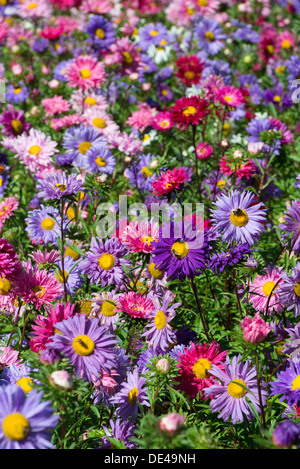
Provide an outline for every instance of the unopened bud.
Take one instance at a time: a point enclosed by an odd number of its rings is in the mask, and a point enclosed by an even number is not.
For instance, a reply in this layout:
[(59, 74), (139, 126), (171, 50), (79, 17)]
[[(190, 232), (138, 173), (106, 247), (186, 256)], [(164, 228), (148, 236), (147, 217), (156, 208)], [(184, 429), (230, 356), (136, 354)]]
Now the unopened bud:
[(167, 432), (168, 434), (173, 435), (177, 433), (183, 425), (185, 421), (185, 419), (184, 415), (182, 415), (175, 413), (170, 413), (172, 414), (167, 415), (160, 419), (159, 424), (159, 428), (163, 431)]
[(164, 359), (160, 359), (156, 364), (156, 367), (158, 371), (160, 371), (164, 373), (168, 373), (170, 371), (171, 367), (171, 365), (168, 359), (162, 358)]
[(56, 386), (65, 390), (69, 390), (73, 388), (73, 380), (72, 378), (67, 371), (63, 370), (59, 370), (52, 372), (49, 379), (50, 383)]

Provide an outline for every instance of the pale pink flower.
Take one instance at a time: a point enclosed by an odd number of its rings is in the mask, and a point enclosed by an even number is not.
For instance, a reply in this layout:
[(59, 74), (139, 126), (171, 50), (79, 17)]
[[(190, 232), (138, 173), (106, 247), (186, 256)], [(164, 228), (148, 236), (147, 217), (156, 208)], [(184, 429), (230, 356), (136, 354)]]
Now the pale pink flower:
[(23, 18), (43, 18), (41, 17), (47, 18), (51, 16), (52, 12), (52, 8), (49, 3), (45, 0), (23, 0), (18, 4), (17, 15)]
[(125, 245), (133, 252), (139, 252), (150, 253), (153, 248), (151, 244), (152, 241), (157, 241), (159, 234), (159, 227), (156, 222), (150, 223), (147, 221), (142, 222), (136, 221), (132, 221), (127, 226), (120, 235), (121, 242)]
[(86, 92), (82, 90), (74, 90), (71, 96), (70, 101), (72, 108), (76, 113), (81, 114), (88, 109), (92, 109), (95, 107), (104, 111), (109, 108), (109, 104), (104, 96), (96, 94), (94, 91)]
[(79, 125), (84, 122), (84, 117), (76, 113), (64, 116), (60, 118), (55, 118), (51, 120), (50, 127), (54, 129), (55, 130), (59, 130), (63, 128), (71, 127), (75, 125)]
[(259, 275), (253, 280), (249, 286), (249, 302), (255, 310), (262, 312), (266, 314), (268, 305), (268, 313), (273, 314), (276, 312), (281, 312), (283, 309), (278, 292), (280, 285), (284, 282), (281, 278), (281, 269), (277, 269), (276, 267), (268, 266), (264, 275)]
[(92, 127), (100, 134), (106, 136), (109, 134), (114, 133), (119, 130), (119, 126), (115, 123), (111, 115), (108, 114), (104, 111), (96, 106), (95, 107), (88, 109), (84, 112), (83, 116), (85, 120), (84, 122), (87, 127)]
[(101, 13), (99, 14), (111, 13), (112, 8), (113, 6), (112, 2), (111, 2), (107, 0), (83, 0), (82, 5), (81, 3), (80, 9), (84, 11), (86, 13)]
[(118, 132), (107, 135), (108, 147), (111, 148), (118, 148), (118, 150), (126, 155), (135, 155), (141, 152), (143, 144), (144, 143), (140, 140), (132, 133), (128, 135), (126, 132), (120, 133), (122, 132)]
[(271, 330), (271, 328), (268, 323), (267, 323), (261, 318), (259, 313), (257, 312), (253, 319), (247, 316), (242, 320), (240, 324), (243, 330), (243, 336), (246, 341), (253, 344), (257, 344), (265, 340)]
[(155, 109), (151, 108), (148, 104), (144, 103), (140, 103), (139, 106), (139, 110), (132, 113), (132, 114), (125, 123), (131, 126), (136, 130), (143, 132), (147, 127), (152, 125), (153, 119), (157, 112)]
[(18, 358), (19, 354), (16, 350), (11, 347), (0, 347), (0, 371), (4, 366), (8, 367), (13, 364), (18, 367), (21, 367), (21, 363), (19, 359)]
[(170, 435), (175, 435), (184, 424), (185, 420), (185, 416), (181, 414), (173, 413), (171, 413), (161, 418), (159, 422), (159, 428)]
[(69, 111), (70, 107), (70, 103), (61, 96), (57, 96), (56, 94), (56, 96), (42, 100), (42, 104), (44, 107), (46, 111), (46, 115), (49, 116), (53, 116), (56, 114), (61, 114), (61, 113)]
[(106, 79), (106, 75), (105, 68), (103, 63), (98, 61), (95, 57), (91, 56), (83, 56), (83, 55), (74, 59), (72, 63), (67, 66), (64, 73), (70, 87), (78, 87), (82, 89), (87, 90), (91, 88), (98, 88), (104, 83)]

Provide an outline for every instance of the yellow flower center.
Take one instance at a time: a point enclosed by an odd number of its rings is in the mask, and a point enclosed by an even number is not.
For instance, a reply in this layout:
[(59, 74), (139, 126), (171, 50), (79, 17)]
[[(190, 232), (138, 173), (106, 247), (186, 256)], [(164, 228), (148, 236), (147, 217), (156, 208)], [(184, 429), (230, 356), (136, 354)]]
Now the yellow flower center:
[(291, 47), (291, 44), (289, 40), (284, 40), (281, 45), (283, 47), (281, 48), (288, 49)]
[(292, 389), (295, 390), (300, 388), (300, 375), (299, 375), (293, 380), (292, 385)]
[(91, 76), (91, 71), (88, 69), (82, 69), (80, 72), (81, 77), (84, 79), (89, 79)]
[(196, 114), (197, 110), (196, 108), (192, 106), (189, 106), (185, 108), (184, 107), (183, 114), (188, 117), (189, 116)]
[(74, 259), (75, 261), (79, 259), (80, 257), (80, 256), (76, 251), (69, 247), (67, 247), (67, 249), (65, 251), (65, 256), (68, 257), (68, 256)]
[(98, 28), (95, 33), (95, 37), (96, 36), (100, 39), (104, 39), (105, 37), (105, 32), (100, 28)]
[(107, 164), (105, 159), (99, 156), (99, 158), (98, 156), (95, 160), (95, 162), (98, 166), (103, 167), (107, 165), (105, 164)]
[(128, 402), (131, 406), (132, 405), (136, 404), (138, 396), (138, 390), (136, 387), (129, 391), (128, 396)]
[(147, 167), (143, 167), (141, 171), (144, 176), (147, 177), (151, 177), (153, 175), (153, 171), (152, 171)]
[(164, 328), (165, 327), (167, 323), (167, 319), (165, 313), (162, 311), (158, 311), (155, 317), (155, 324), (156, 328), (160, 330)]
[(299, 296), (300, 298), (300, 282), (298, 282), (294, 285), (293, 290), (294, 288), (294, 292), (298, 298)]
[(0, 175), (2, 175), (5, 171), (5, 167), (2, 165), (0, 165)]
[(158, 35), (158, 31), (156, 30), (154, 30), (150, 32), (150, 35), (153, 36), (153, 37)]
[(276, 71), (279, 75), (283, 75), (283, 74), (285, 70), (285, 66), (284, 65), (276, 67), (275, 71), (276, 69)]
[(95, 99), (91, 97), (87, 97), (85, 100), (85, 103), (88, 105), (92, 106), (96, 104), (97, 103), (96, 99)]
[(22, 90), (22, 88), (15, 88), (14, 91), (15, 94), (19, 94)]
[(88, 316), (91, 314), (92, 306), (92, 302), (90, 301), (85, 300), (80, 303), (80, 313), (84, 314)]
[(80, 144), (78, 148), (80, 153), (85, 155), (90, 148), (91, 148), (92, 144), (89, 142), (85, 141)]
[(207, 41), (212, 42), (214, 39), (214, 34), (212, 32), (208, 31), (205, 33), (205, 37)]
[(275, 95), (273, 99), (274, 102), (280, 102), (281, 101), (281, 97), (277, 95)]
[(245, 210), (237, 208), (239, 209), (233, 209), (230, 215), (230, 220), (233, 225), (238, 227), (242, 227), (246, 225), (248, 222), (248, 216)]
[(72, 346), (76, 353), (81, 356), (88, 356), (92, 354), (94, 350), (95, 345), (93, 340), (88, 336), (83, 334), (83, 335), (76, 336), (73, 340)]
[(220, 180), (219, 182), (218, 180), (217, 186), (221, 188), (222, 188), (226, 185), (226, 181), (222, 180)]
[(3, 277), (1, 278), (0, 276), (0, 294), (5, 295), (9, 293), (11, 289), (11, 282), (5, 278)]
[(104, 119), (96, 117), (96, 118), (93, 119), (93, 125), (98, 128), (101, 129), (105, 128), (107, 125)]
[(19, 120), (13, 119), (11, 123), (11, 127), (12, 127), (16, 134), (21, 134), (23, 130), (23, 125), (21, 121)]
[(64, 279), (65, 279), (65, 283), (66, 282), (68, 278), (68, 274), (65, 270), (63, 271), (59, 269), (57, 273), (55, 273), (55, 276), (60, 283), (64, 283)]
[(55, 225), (55, 221), (53, 219), (49, 218), (45, 218), (42, 222), (41, 225), (43, 229), (48, 231), (53, 229), (53, 228)]
[(187, 255), (189, 251), (189, 246), (187, 242), (186, 242), (178, 241), (180, 242), (175, 242), (172, 246), (172, 254), (176, 257), (181, 259), (187, 256)]
[(124, 62), (128, 65), (132, 64), (133, 60), (133, 58), (131, 54), (127, 51), (125, 51), (124, 53), (123, 51), (123, 56)]
[(244, 396), (248, 392), (241, 386), (243, 386), (247, 387), (245, 382), (244, 381), (239, 379), (235, 379), (228, 384), (227, 388), (229, 395), (235, 398), (240, 398)]
[(274, 49), (273, 45), (270, 44), (266, 46), (266, 48), (269, 53), (269, 54), (273, 54), (274, 53)]
[(36, 297), (41, 298), (42, 298), (45, 293), (45, 291), (46, 291), (44, 287), (37, 285), (35, 287), (34, 285), (31, 289), (35, 295)]
[(161, 279), (163, 272), (158, 269), (155, 268), (155, 264), (154, 263), (150, 263), (148, 267), (148, 269), (150, 273), (152, 276), (153, 277), (157, 279)]
[(142, 240), (143, 243), (147, 243), (148, 247), (150, 244), (154, 239), (154, 238), (150, 236), (145, 236), (147, 237), (143, 237)]
[(58, 183), (59, 184), (55, 184), (53, 187), (53, 189), (57, 189), (56, 188), (60, 190), (61, 192), (65, 192), (67, 188), (67, 185), (66, 184), (62, 184)]
[(191, 80), (195, 77), (195, 73), (192, 71), (186, 71), (184, 74), (185, 78), (189, 79), (187, 80)]
[(101, 312), (104, 316), (109, 317), (115, 316), (117, 313), (117, 311), (115, 311), (116, 307), (116, 303), (113, 301), (111, 300), (107, 301), (108, 300), (104, 301), (101, 307)]
[(31, 385), (33, 383), (31, 378), (27, 377), (21, 377), (16, 383), (16, 385), (20, 386), (24, 392), (26, 394), (30, 392), (33, 388)]
[(268, 297), (270, 296), (273, 289), (275, 285), (275, 282), (271, 281), (269, 281), (265, 283), (263, 287), (263, 293)]
[[(162, 46), (166, 45), (168, 42), (166, 39), (163, 39), (162, 42), (161, 40), (159, 44)], [(158, 49), (162, 50), (159, 48), (158, 48)]]
[(115, 263), (115, 259), (113, 255), (108, 253), (105, 253), (101, 255), (98, 262), (100, 267), (105, 270), (109, 270), (112, 269)]
[(187, 7), (186, 6), (186, 11), (191, 17), (195, 12), (195, 10), (191, 9), (193, 8)]
[(72, 207), (68, 208), (68, 209), (66, 213), (69, 220), (73, 220), (75, 217), (75, 213), (73, 208)]
[(208, 375), (207, 371), (212, 367), (212, 365), (210, 361), (204, 358), (200, 358), (202, 359), (197, 360), (194, 365), (193, 367), (193, 371), (196, 377), (199, 378), (203, 379), (207, 377)]
[(3, 431), (5, 436), (11, 440), (16, 441), (20, 441), (26, 438), (29, 433), (30, 429), (29, 421), (20, 413), (13, 413), (4, 418), (2, 426)]
[(41, 147), (37, 145), (34, 145), (30, 147), (29, 152), (32, 155), (36, 155), (37, 157), (40, 153), (41, 149)]
[(170, 123), (171, 122), (164, 120), (166, 121), (162, 121), (161, 120), (160, 125), (162, 128), (166, 128), (169, 127)]
[(198, 0), (198, 5), (202, 7), (203, 7), (207, 6), (208, 2), (207, 0)]
[(37, 4), (35, 3), (31, 3), (28, 5), (28, 9), (35, 9), (37, 6)]
[(233, 99), (231, 96), (224, 96), (224, 98), (223, 98), (227, 103), (231, 103)]

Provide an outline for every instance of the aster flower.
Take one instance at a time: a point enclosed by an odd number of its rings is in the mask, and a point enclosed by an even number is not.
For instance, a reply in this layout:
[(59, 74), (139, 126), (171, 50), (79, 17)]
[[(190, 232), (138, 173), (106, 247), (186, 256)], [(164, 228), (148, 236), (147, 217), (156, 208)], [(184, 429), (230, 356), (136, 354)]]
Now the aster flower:
[[(57, 245), (57, 239), (60, 235), (60, 231), (61, 219), (59, 212), (59, 210), (51, 206), (47, 206), (41, 205), (41, 208), (28, 212), (28, 216), (25, 220), (27, 224), (26, 231), (33, 242), (37, 243), (41, 243), (47, 244), (49, 241), (53, 244)], [(65, 227), (67, 221), (66, 217), (63, 221)]]
[(219, 344), (213, 341), (213, 344), (197, 344), (191, 343), (190, 347), (182, 347), (182, 353), (178, 352), (178, 368), (180, 376), (175, 379), (179, 382), (178, 389), (183, 391), (193, 399), (198, 395), (203, 400), (204, 396), (203, 388), (208, 388), (217, 382), (214, 376), (210, 375), (210, 369), (214, 365), (223, 371), (225, 369), (223, 364), (228, 353), (228, 351), (221, 351)]
[(216, 91), (216, 99), (221, 103), (226, 106), (230, 107), (235, 107), (239, 106), (244, 102), (244, 98), (242, 93), (239, 89), (232, 86), (227, 86), (220, 88)]
[(300, 426), (296, 423), (290, 420), (285, 420), (285, 421), (278, 423), (275, 428), (272, 435), (272, 440), (276, 447), (281, 448), (289, 448), (294, 444), (299, 443), (300, 435)]
[(85, 163), (87, 171), (94, 173), (98, 173), (98, 172), (106, 174), (112, 174), (116, 166), (116, 162), (115, 158), (109, 150), (101, 146), (96, 146), (89, 149), (86, 154), (86, 159)]
[(243, 336), (246, 341), (253, 344), (257, 344), (265, 340), (271, 330), (271, 328), (268, 323), (266, 323), (260, 316), (257, 312), (253, 319), (247, 316), (242, 320), (240, 324), (243, 331)]
[(18, 4), (17, 14), (22, 18), (48, 18), (50, 17), (52, 13), (52, 9), (48, 2), (45, 1), (47, 0), (39, 0), (34, 3), (32, 0), (25, 0)]
[(240, 243), (246, 243), (251, 246), (258, 240), (261, 232), (265, 230), (264, 225), (266, 218), (266, 210), (261, 202), (257, 202), (255, 195), (250, 192), (245, 191), (241, 193), (234, 189), (229, 195), (221, 194), (217, 199), (215, 203), (217, 209), (211, 211), (216, 228), (223, 236), (223, 240), (229, 244), (233, 241)]
[(83, 283), (83, 278), (79, 270), (78, 264), (75, 263), (72, 257), (66, 257), (64, 260), (64, 272), (62, 266), (62, 262), (61, 260), (57, 263), (55, 275), (56, 279), (63, 285), (65, 281), (66, 286), (66, 290), (69, 295), (72, 296), (80, 289)]
[(149, 401), (148, 400), (146, 388), (144, 386), (146, 382), (146, 378), (140, 377), (136, 367), (133, 372), (129, 372), (127, 376), (127, 382), (124, 382), (121, 387), (121, 390), (110, 399), (113, 404), (117, 404), (117, 412), (120, 417), (124, 419), (130, 419), (134, 421), (139, 411), (142, 412), (137, 404), (137, 401), (140, 405), (150, 407)]
[(128, 250), (122, 245), (118, 239), (108, 239), (104, 242), (100, 239), (93, 238), (91, 244), (91, 249), (87, 253), (86, 259), (79, 264), (80, 271), (88, 276), (92, 284), (101, 282), (102, 289), (106, 285), (110, 285), (115, 284), (120, 286), (124, 286), (124, 281), (125, 273), (122, 266), (126, 266), (128, 268), (130, 265), (130, 261), (123, 258), (128, 254)]
[(184, 128), (186, 130), (190, 124), (195, 125), (202, 123), (203, 119), (209, 112), (208, 105), (208, 101), (199, 97), (193, 96), (189, 98), (184, 96), (176, 101), (174, 106), (171, 106), (169, 110), (171, 114), (171, 117), (174, 123), (178, 124), (180, 128)]
[(291, 244), (292, 248), (291, 248), (297, 255), (300, 251), (300, 240), (299, 233), (300, 211), (300, 200), (295, 200), (297, 201), (292, 201), (291, 205), (288, 208), (288, 212), (284, 212), (283, 217), (283, 223), (279, 224), (278, 227), (280, 230), (284, 231), (283, 235), (282, 235), (284, 239), (288, 238), (292, 232)]
[(186, 85), (197, 84), (200, 82), (204, 65), (197, 56), (184, 56), (179, 58), (176, 62), (177, 67), (177, 71), (176, 76)]
[(7, 346), (9, 347), (0, 347), (0, 370), (4, 369), (2, 368), (4, 367), (8, 367), (14, 365), (21, 367), (21, 363), (19, 359), (19, 353), (14, 348)]
[[(242, 362), (240, 356), (233, 356), (231, 364), (229, 360), (224, 364), (225, 370), (223, 371), (214, 365), (210, 369), (210, 374), (222, 382), (219, 384), (214, 384), (204, 391), (206, 395), (213, 395), (210, 405), (212, 412), (219, 412), (218, 417), (227, 422), (231, 416), (233, 424), (244, 421), (244, 415), (248, 421), (253, 418), (254, 414), (252, 409), (246, 400), (246, 396), (259, 414), (261, 412), (258, 397), (258, 392), (256, 375), (256, 371), (255, 367), (251, 367), (251, 361)], [(265, 383), (261, 380), (261, 392), (263, 405), (266, 404), (267, 393), (264, 389)]]
[(146, 296), (140, 293), (136, 293), (132, 291), (131, 292), (120, 295), (118, 299), (118, 303), (116, 311), (119, 312), (123, 312), (134, 318), (145, 319), (150, 319), (151, 313), (154, 309), (154, 305), (152, 299), (152, 297)]
[(212, 19), (207, 18), (203, 18), (196, 26), (194, 30), (195, 32), (195, 38), (197, 39), (198, 45), (206, 51), (210, 55), (216, 55), (224, 46), (224, 41), (226, 37), (219, 23)]
[(298, 261), (292, 272), (292, 276), (288, 276), (285, 272), (282, 272), (281, 276), (283, 280), (283, 283), (281, 283), (279, 293), (280, 297), (280, 301), (283, 305), (287, 307), (288, 310), (293, 310), (296, 318), (300, 313), (300, 264)]
[(46, 114), (49, 118), (49, 116), (53, 116), (56, 114), (60, 114), (69, 111), (70, 107), (69, 101), (64, 99), (61, 95), (60, 97), (56, 95), (51, 98), (47, 98), (43, 100), (41, 102), (44, 107), (46, 111)]
[[(153, 249), (152, 254), (153, 261), (156, 269), (165, 271), (168, 277), (183, 280), (187, 277), (192, 278), (199, 274), (199, 270), (201, 271), (205, 268), (205, 264), (207, 260), (207, 255), (208, 245), (202, 230), (197, 231), (192, 229), (192, 224), (186, 224), (178, 225), (171, 221), (170, 228), (170, 235), (165, 237), (168, 227), (162, 228), (159, 235), (159, 240), (152, 242)], [(181, 237), (179, 234), (181, 231)]]
[(52, 340), (47, 346), (62, 354), (70, 359), (72, 364), (75, 365), (75, 373), (83, 379), (91, 382), (96, 381), (98, 376), (102, 369), (108, 372), (115, 364), (115, 355), (113, 349), (116, 341), (113, 335), (107, 333), (105, 327), (99, 326), (97, 319), (86, 319), (85, 315), (75, 315), (59, 323), (56, 323), (55, 328), (60, 332), (53, 335)]
[(169, 41), (169, 35), (168, 30), (164, 24), (158, 23), (150, 23), (139, 29), (138, 35), (139, 39), (138, 43), (142, 50), (146, 52), (151, 45), (160, 46), (162, 41)]
[(153, 120), (156, 114), (156, 110), (152, 108), (146, 103), (140, 103), (139, 106), (139, 110), (133, 112), (129, 118), (127, 119), (126, 124), (130, 125), (133, 129), (138, 130), (142, 133), (147, 127), (152, 126), (152, 124)]
[(7, 104), (7, 110), (3, 111), (0, 117), (0, 123), (3, 127), (2, 131), (4, 135), (11, 136), (17, 136), (27, 131), (31, 128), (31, 124), (25, 121), (24, 112), (23, 110), (19, 110), (15, 109), (11, 104)]
[(178, 190), (182, 189), (185, 184), (191, 181), (191, 173), (190, 168), (183, 167), (179, 168), (175, 167), (175, 168), (171, 170), (169, 168), (166, 172), (161, 172), (157, 179), (152, 182), (152, 190), (153, 194), (157, 196), (161, 196), (166, 195), (170, 193), (174, 190)]
[(279, 294), (282, 282), (284, 281), (281, 278), (281, 269), (278, 269), (271, 266), (268, 266), (264, 275), (259, 275), (250, 283), (249, 288), (249, 295), (250, 293), (249, 301), (251, 305), (256, 309), (254, 310), (260, 311), (266, 314), (267, 304), (268, 306), (268, 310), (272, 315), (275, 312), (281, 312), (283, 308), (281, 303)]
[(106, 74), (104, 64), (100, 62), (94, 57), (87, 55), (86, 56), (82, 55), (83, 56), (76, 57), (73, 62), (68, 65), (64, 72), (64, 76), (67, 78), (68, 84), (72, 88), (78, 86), (80, 89), (87, 90), (91, 88), (96, 88), (100, 86), (105, 82), (106, 78)]
[(9, 84), (6, 89), (6, 95), (5, 95), (7, 102), (15, 104), (22, 103), (29, 97), (29, 93), (26, 87), (21, 85), (16, 87), (13, 85)]
[(77, 166), (81, 167), (85, 167), (86, 162), (87, 158), (86, 155), (88, 150), (96, 146), (105, 146), (106, 142), (105, 138), (99, 134), (96, 130), (90, 127), (85, 127), (83, 124), (78, 127), (73, 127), (65, 132), (63, 139), (63, 147), (67, 150), (72, 154), (74, 163)]
[(119, 130), (119, 127), (114, 120), (113, 117), (104, 110), (100, 109), (96, 106), (88, 108), (84, 113), (83, 117), (85, 120), (84, 124), (89, 127), (93, 127), (96, 131), (98, 133), (102, 135), (106, 136), (111, 133), (113, 133)]
[(231, 267), (234, 266), (240, 262), (244, 261), (250, 253), (251, 251), (247, 244), (242, 244), (235, 247), (228, 251), (223, 251), (220, 253), (214, 253), (209, 262), (208, 267), (216, 274), (225, 270), (227, 266)]
[(134, 187), (138, 187), (142, 192), (151, 191), (152, 184), (155, 179), (155, 172), (153, 167), (153, 163), (157, 162), (157, 157), (149, 153), (146, 155), (144, 154), (139, 157), (138, 163), (134, 162), (133, 165), (129, 167), (125, 174), (129, 178), (130, 184)]
[(108, 292), (94, 293), (92, 301), (92, 309), (90, 317), (94, 318), (98, 318), (100, 326), (105, 326), (107, 330), (111, 332), (117, 327), (115, 323), (119, 321), (119, 317), (117, 309), (118, 301), (120, 294), (117, 294), (115, 290)]
[(130, 251), (135, 252), (142, 252), (147, 253), (151, 252), (153, 248), (151, 242), (158, 239), (158, 232), (159, 230), (157, 222), (150, 222), (147, 220), (142, 222), (134, 221), (130, 222), (120, 235), (120, 240)]
[(49, 430), (54, 429), (58, 423), (59, 417), (53, 414), (53, 410), (49, 401), (41, 401), (42, 394), (34, 390), (26, 395), (23, 391), (20, 386), (12, 385), (0, 389), (0, 420), (1, 424), (0, 431), (0, 449), (55, 449), (51, 442), (51, 434)]
[(106, 64), (118, 64), (120, 71), (123, 75), (129, 75), (133, 73), (139, 73), (143, 68), (143, 64), (141, 56), (135, 45), (131, 43), (128, 37), (123, 37), (114, 42), (110, 47), (112, 54), (111, 56), (106, 58)]
[(38, 266), (33, 267), (27, 262), (26, 269), (26, 274), (20, 277), (20, 295), (25, 303), (34, 304), (36, 308), (40, 308), (43, 305), (50, 305), (55, 300), (61, 297), (63, 293), (63, 288), (54, 276), (48, 273), (44, 270), (39, 270)]
[(82, 180), (77, 178), (77, 176), (73, 174), (69, 175), (62, 173), (57, 172), (48, 176), (43, 180), (38, 180), (37, 183), (36, 189), (39, 190), (38, 195), (40, 198), (44, 198), (44, 200), (59, 200), (64, 197), (77, 194), (80, 190), (82, 186)]
[(110, 46), (115, 40), (115, 31), (113, 25), (103, 16), (97, 15), (99, 16), (93, 16), (90, 20), (87, 27), (87, 32), (90, 36), (93, 45), (96, 49), (101, 51), (101, 52), (109, 50)]
[(47, 316), (39, 315), (35, 318), (34, 323), (32, 327), (33, 333), (32, 332), (33, 337), (31, 339), (29, 343), (31, 350), (37, 353), (46, 349), (46, 345), (51, 341), (51, 337), (55, 334), (55, 325), (66, 319), (74, 314), (74, 305), (71, 305), (69, 301), (67, 304), (62, 303), (58, 303), (54, 306), (51, 305), (47, 311)]
[(32, 368), (24, 364), (19, 367), (13, 364), (8, 367), (4, 367), (1, 374), (0, 387), (6, 386), (10, 384), (14, 384), (20, 386), (25, 394), (27, 394), (33, 390), (33, 386), (34, 380), (30, 377), (30, 373), (33, 371)]
[(278, 372), (276, 376), (277, 380), (270, 383), (271, 387), (271, 395), (275, 395), (282, 394), (280, 401), (287, 401), (288, 406), (292, 406), (300, 401), (300, 362), (289, 361), (289, 366), (286, 370)]
[(111, 442), (106, 437), (115, 438), (123, 442), (127, 450), (128, 449), (136, 449), (137, 445), (131, 442), (130, 439), (134, 437), (134, 432), (135, 426), (129, 421), (123, 421), (118, 417), (115, 423), (112, 419), (109, 422), (111, 428), (110, 432), (107, 427), (103, 427), (105, 432), (105, 436), (99, 441), (103, 444), (97, 449), (115, 449)]
[(151, 295), (154, 307), (154, 310), (152, 311), (148, 320), (151, 321), (146, 327), (146, 331), (143, 335), (151, 348), (155, 351), (159, 350), (166, 351), (176, 342), (173, 332), (169, 324), (176, 315), (175, 309), (181, 305), (181, 303), (177, 303), (170, 306), (173, 296), (171, 292), (167, 291), (164, 295), (161, 303), (155, 295)]
[(21, 265), (18, 259), (18, 256), (13, 245), (9, 243), (6, 239), (2, 238), (0, 240), (0, 276), (1, 278), (5, 277), (9, 280), (13, 278), (16, 274), (18, 272), (22, 269)]

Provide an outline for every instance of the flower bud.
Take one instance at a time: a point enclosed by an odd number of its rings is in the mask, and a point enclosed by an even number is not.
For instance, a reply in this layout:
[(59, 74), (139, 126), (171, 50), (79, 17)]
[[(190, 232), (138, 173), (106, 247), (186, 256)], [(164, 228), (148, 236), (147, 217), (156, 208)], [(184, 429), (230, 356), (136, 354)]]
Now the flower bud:
[(160, 419), (159, 423), (159, 427), (162, 431), (166, 432), (170, 435), (173, 435), (177, 433), (183, 425), (185, 421), (185, 419), (184, 415), (181, 415), (176, 413), (172, 413), (170, 414), (165, 416)]
[(54, 79), (48, 82), (48, 86), (52, 89), (56, 89), (59, 85), (60, 84), (58, 80)]
[(170, 371), (171, 367), (171, 365), (168, 359), (163, 359), (165, 358), (161, 359), (156, 363), (156, 367), (158, 371), (160, 371), (164, 373), (168, 373)]
[(265, 340), (271, 330), (271, 328), (268, 323), (266, 323), (260, 316), (257, 312), (253, 319), (247, 316), (242, 320), (240, 324), (243, 330), (244, 339), (248, 342), (253, 344), (257, 344)]
[(53, 372), (52, 372), (50, 376), (49, 381), (51, 384), (56, 386), (65, 390), (69, 390), (73, 388), (73, 380), (72, 378), (67, 371), (63, 370), (58, 370)]

